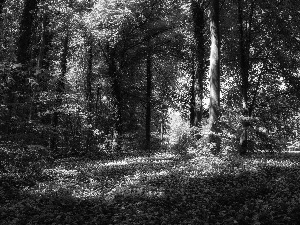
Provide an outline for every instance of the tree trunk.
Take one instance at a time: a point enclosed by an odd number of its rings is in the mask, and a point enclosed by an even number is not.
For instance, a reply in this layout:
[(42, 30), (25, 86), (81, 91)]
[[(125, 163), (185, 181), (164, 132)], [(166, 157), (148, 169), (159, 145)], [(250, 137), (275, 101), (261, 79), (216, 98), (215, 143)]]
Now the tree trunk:
[[(47, 91), (50, 78), (49, 72), (50, 66), (50, 60), (51, 60), (49, 52), (50, 52), (52, 45), (51, 45), (53, 38), (54, 35), (50, 28), (50, 12), (47, 6), (45, 5), (43, 6), (42, 17), (42, 32), (40, 38), (40, 43), (39, 50), (37, 58), (37, 71), (38, 73), (36, 78), (39, 85), (39, 89), (34, 91), (34, 95), (31, 98), (35, 100), (31, 103), (34, 108), (36, 112), (39, 112), (38, 105), (40, 104), (39, 101), (40, 94), (44, 91)], [(40, 118), (42, 123), (43, 119), (45, 123), (46, 124), (51, 124), (51, 117), (42, 117), (44, 118)], [(35, 115), (33, 116), (37, 117), (39, 116)]]
[(93, 109), (92, 110), (93, 102), (92, 83), (92, 78), (93, 60), (93, 50), (92, 52), (93, 46), (93, 40), (91, 34), (88, 38), (88, 42), (87, 61), (87, 65), (86, 84), (86, 96), (88, 113), (92, 113)]
[(211, 42), (210, 65), (209, 75), (210, 77), (210, 94), (209, 115), (209, 119), (208, 126), (210, 133), (207, 141), (211, 144), (211, 150), (213, 154), (217, 154), (220, 152), (220, 148), (221, 140), (218, 134), (220, 130), (219, 126), (220, 106), (220, 44), (219, 21), (219, 0), (212, 0), (212, 4), (210, 12), (210, 22)]
[(47, 58), (47, 56), (51, 48), (51, 43), (53, 38), (53, 34), (50, 29), (50, 22), (49, 13), (48, 9), (45, 8), (44, 10), (42, 26), (42, 30), (41, 41), (38, 58), (37, 63), (37, 67), (41, 70), (48, 70), (50, 65), (49, 61)]
[(30, 54), (31, 48), (31, 39), (33, 32), (33, 27), (35, 15), (37, 8), (37, 6), (38, 0), (25, 0), (24, 5), (24, 7), (21, 19), (20, 26), (20, 31), (19, 38), (17, 44), (17, 54), (16, 52), (17, 60), (18, 62), (24, 65), (26, 65), (30, 62), (31, 56), (31, 52)]
[[(241, 84), (242, 106), (242, 116), (245, 118), (241, 121), (242, 125), (242, 133), (240, 137), (240, 147), (239, 151), (241, 155), (247, 154), (248, 138), (248, 129), (250, 125), (248, 118), (251, 116), (251, 112), (249, 108), (248, 96), (249, 84), (249, 69), (250, 65), (249, 60), (250, 39), (251, 29), (251, 23), (253, 11), (253, 7), (254, 1), (251, 2), (251, 10), (249, 16), (249, 27), (244, 29), (248, 32), (244, 32), (243, 21), (243, 0), (238, 0), (238, 21), (240, 38), (239, 42), (240, 56), (240, 70)], [(248, 34), (249, 35), (245, 35), (245, 33)]]
[[(9, 103), (8, 110), (8, 117), (7, 121), (9, 128), (11, 125), (12, 117), (16, 116), (22, 120), (25, 120), (24, 113), (21, 114), (16, 108), (16, 104), (21, 105), (24, 109), (29, 110), (29, 120), (31, 116), (31, 109), (30, 105), (26, 104), (31, 93), (31, 89), (27, 82), (27, 78), (29, 78), (29, 65), (31, 61), (31, 56), (32, 44), (31, 40), (33, 35), (34, 29), (34, 20), (36, 16), (37, 6), (37, 0), (24, 0), (24, 6), (20, 20), (19, 36), (16, 44), (17, 48), (16, 53), (17, 62), (23, 66), (20, 69), (23, 71), (13, 71), (12, 75), (14, 82), (9, 85), (8, 96)], [(3, 2), (1, 2), (1, 7), (3, 11)]]
[[(194, 127), (196, 124), (196, 104), (195, 87), (196, 80), (195, 71), (194, 69), (195, 67), (193, 62), (192, 75), (191, 79), (190, 96), (190, 127)], [(194, 61), (194, 57), (192, 60)]]
[(52, 117), (52, 121), (53, 133), (51, 138), (50, 139), (50, 148), (53, 152), (57, 152), (58, 148), (57, 144), (58, 140), (58, 128), (57, 130), (59, 119), (59, 113), (60, 115), (58, 108), (61, 106), (62, 102), (62, 95), (65, 91), (65, 78), (67, 71), (67, 66), (69, 47), (69, 31), (67, 31), (65, 36), (62, 41), (63, 49), (62, 48), (61, 65), (61, 72), (60, 76), (56, 85), (56, 99), (55, 108)]
[(0, 0), (0, 16), (2, 14), (5, 2), (5, 0)]
[(86, 142), (86, 149), (88, 152), (92, 144), (92, 127), (91, 127), (93, 123), (92, 119), (93, 117), (93, 102), (92, 83), (92, 79), (93, 59), (93, 50), (92, 52), (93, 46), (93, 39), (91, 33), (88, 37), (87, 44), (87, 64), (86, 83), (86, 90), (87, 110), (87, 115), (88, 113), (87, 120), (88, 126)]
[(123, 132), (122, 109), (123, 109), (122, 102), (121, 83), (121, 79), (119, 73), (117, 70), (115, 50), (109, 46), (109, 43), (107, 43), (106, 48), (108, 59), (107, 57), (108, 63), (108, 72), (110, 77), (112, 81), (112, 94), (114, 98), (114, 104), (116, 111), (116, 115), (115, 130), (114, 137), (116, 141), (117, 145), (116, 147), (116, 151), (119, 151), (121, 148)]
[(152, 86), (152, 73), (151, 69), (152, 65), (152, 61), (150, 49), (149, 48), (146, 63), (146, 68), (147, 76), (146, 74), (147, 84), (146, 103), (146, 144), (146, 151), (149, 153), (151, 146), (151, 104)]
[[(2, 61), (5, 57), (6, 40), (4, 39), (6, 39), (4, 34), (2, 33), (0, 36), (0, 41), (1, 45), (0, 50), (0, 61)], [(5, 3), (5, 0), (0, 0), (0, 30), (3, 30), (4, 26), (3, 28), (4, 23), (3, 25), (3, 19), (4, 15), (2, 15)]]
[[(36, 16), (37, 7), (38, 1), (36, 0), (25, 0), (24, 3), (24, 7), (20, 21), (19, 36), (17, 42), (17, 48), (16, 55), (18, 63), (22, 64), (22, 69), (24, 73), (21, 77), (19, 74), (15, 74), (14, 78), (15, 84), (12, 88), (11, 92), (18, 92), (21, 94), (17, 97), (13, 97), (16, 101), (25, 102), (27, 97), (30, 92), (29, 86), (26, 84), (26, 80), (29, 76), (29, 65), (32, 58), (31, 55), (32, 48), (32, 44), (31, 40), (33, 35), (34, 29), (34, 20)], [(15, 103), (14, 101), (10, 103)]]
[(205, 65), (204, 58), (205, 48), (204, 27), (205, 29), (204, 5), (204, 1), (196, 0), (192, 0), (191, 4), (191, 8), (193, 16), (194, 35), (196, 42), (196, 76), (197, 82), (196, 89), (195, 91), (198, 96), (199, 101), (200, 103), (197, 107), (195, 103), (195, 109), (193, 125), (194, 126), (201, 127), (202, 115), (203, 108), (202, 110), (203, 90), (203, 82), (205, 74)]

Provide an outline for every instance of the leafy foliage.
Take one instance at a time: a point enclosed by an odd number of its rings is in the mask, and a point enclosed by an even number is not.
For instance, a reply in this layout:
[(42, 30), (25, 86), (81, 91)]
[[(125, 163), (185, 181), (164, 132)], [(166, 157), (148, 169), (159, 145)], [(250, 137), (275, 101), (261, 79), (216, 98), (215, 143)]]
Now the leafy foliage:
[[(209, 97), (206, 73), (209, 57), (209, 21), (207, 12), (211, 8), (210, 1), (193, 1), (194, 6), (204, 13), (198, 25), (204, 27), (195, 38), (195, 27), (191, 24), (197, 13), (192, 13), (190, 1), (180, 0), (106, 1), (102, 0), (20, 1), (0, 1), (0, 78), (0, 189), (0, 224), (284, 224), (298, 224), (300, 216), (299, 155), (300, 132), (299, 119), (300, 82), (299, 73), (299, 5), (297, 1), (223, 1), (220, 8), (221, 54), (221, 106), (216, 108), (221, 113), (215, 130), (208, 131)], [(212, 134), (221, 140), (221, 150), (216, 157), (211, 154), (207, 136)], [(241, 137), (246, 137), (247, 154), (242, 157), (237, 153), (241, 146)], [(191, 111), (202, 119), (194, 128), (190, 125)], [(197, 62), (197, 50), (201, 49), (202, 63)], [(199, 70), (203, 72), (203, 80), (197, 80)], [(150, 134), (150, 147), (145, 148), (145, 140), (149, 141)], [(199, 39), (204, 46), (197, 46)]]

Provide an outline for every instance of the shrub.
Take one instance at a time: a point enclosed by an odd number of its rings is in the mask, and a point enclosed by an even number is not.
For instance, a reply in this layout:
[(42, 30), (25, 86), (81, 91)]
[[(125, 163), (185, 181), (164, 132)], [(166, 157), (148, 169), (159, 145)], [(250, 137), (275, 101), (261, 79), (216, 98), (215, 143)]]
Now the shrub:
[(0, 153), (1, 159), (0, 163), (2, 168), (1, 168), (3, 172), (12, 173), (20, 173), (28, 175), (40, 175), (43, 169), (49, 166), (53, 163), (53, 158), (50, 152), (46, 147), (39, 145), (28, 145), (24, 146), (12, 145), (5, 146), (1, 146)]

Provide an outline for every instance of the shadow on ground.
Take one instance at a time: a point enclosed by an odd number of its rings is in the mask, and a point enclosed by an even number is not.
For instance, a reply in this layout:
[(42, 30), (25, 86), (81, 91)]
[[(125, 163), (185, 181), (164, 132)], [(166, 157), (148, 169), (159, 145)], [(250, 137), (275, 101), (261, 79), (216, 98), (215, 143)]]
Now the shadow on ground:
[[(248, 170), (243, 167), (230, 170), (224, 167), (218, 167), (215, 173), (204, 173), (209, 168), (202, 165), (207, 163), (200, 160), (181, 163), (178, 159), (171, 158), (159, 159), (130, 159), (119, 162), (108, 162), (100, 164), (95, 161), (81, 163), (62, 163), (55, 168), (46, 181), (40, 182), (32, 188), (23, 189), (19, 194), (2, 200), (0, 211), (0, 224), (7, 224), (160, 224), (297, 224), (300, 219), (300, 167), (295, 164), (288, 166), (280, 162), (271, 164), (268, 160), (260, 164), (256, 162), (254, 170)], [(87, 195), (75, 195), (79, 189)], [(192, 170), (198, 170), (194, 174)]]

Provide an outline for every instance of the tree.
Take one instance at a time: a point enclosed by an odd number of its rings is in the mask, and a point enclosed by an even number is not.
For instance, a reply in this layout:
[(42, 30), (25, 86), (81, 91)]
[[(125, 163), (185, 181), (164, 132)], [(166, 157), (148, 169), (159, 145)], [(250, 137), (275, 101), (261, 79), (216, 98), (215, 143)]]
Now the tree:
[(149, 152), (151, 147), (150, 143), (151, 141), (151, 106), (152, 88), (152, 58), (151, 51), (150, 47), (147, 54), (146, 65), (146, 74), (147, 72), (146, 78), (147, 82), (146, 103), (146, 127), (145, 125), (146, 131), (146, 151)]
[(0, 0), (0, 16), (2, 14), (5, 2), (5, 0)]
[(38, 0), (25, 0), (24, 3), (24, 7), (23, 12), (20, 23), (20, 32), (17, 45), (18, 46), (16, 56), (17, 54), (17, 61), (22, 64), (28, 66), (28, 64), (32, 58), (30, 53), (31, 47), (31, 38), (33, 34), (34, 22), (35, 17), (37, 8)]
[(87, 38), (87, 61), (86, 80), (86, 88), (85, 93), (86, 91), (87, 111), (87, 120), (88, 128), (86, 142), (86, 150), (89, 150), (91, 146), (92, 138), (92, 132), (91, 132), (93, 125), (92, 127), (93, 120), (92, 122), (93, 114), (93, 98), (94, 100), (92, 88), (93, 70), (93, 57), (94, 59), (93, 52), (93, 39), (92, 34), (89, 34)]
[[(244, 25), (243, 8), (243, 0), (238, 0), (238, 20), (239, 30), (240, 38), (239, 36), (240, 60), (240, 70), (241, 86), (242, 104), (243, 110), (242, 108), (242, 113), (244, 118), (250, 118), (253, 110), (254, 105), (250, 105), (248, 98), (249, 85), (250, 53), (251, 35), (252, 25), (254, 6), (254, 1), (251, 1), (250, 4), (249, 17), (247, 23), (247, 27), (244, 28), (243, 23)], [(249, 119), (243, 119), (242, 122), (243, 131), (240, 137), (240, 154), (245, 154), (247, 150), (248, 136), (248, 127), (250, 126)], [(260, 78), (257, 83), (259, 86)], [(253, 98), (253, 99), (255, 103), (255, 98)]]
[[(66, 76), (68, 69), (68, 56), (69, 52), (70, 34), (69, 26), (70, 20), (70, 16), (68, 15), (64, 22), (64, 24), (65, 32), (63, 32), (61, 40), (61, 44), (60, 67), (60, 72), (59, 76), (55, 85), (55, 100), (54, 107), (51, 120), (51, 124), (53, 128), (52, 136), (50, 139), (49, 147), (50, 146), (50, 151), (58, 153), (59, 130), (58, 129), (59, 121), (60, 117), (62, 114), (59, 109), (61, 107), (63, 100), (63, 95), (65, 92), (65, 84)], [(68, 2), (68, 4), (64, 7), (68, 7), (72, 8), (73, 4), (72, 0)]]
[[(20, 117), (24, 118), (21, 120), (24, 121), (24, 119), (27, 115), (27, 118), (31, 119), (31, 112), (30, 105), (28, 108), (28, 99), (31, 98), (29, 95), (31, 91), (30, 83), (31, 77), (30, 65), (32, 58), (32, 44), (33, 44), (31, 40), (34, 33), (34, 21), (36, 17), (38, 0), (29, 1), (29, 0), (24, 1), (24, 6), (20, 20), (19, 36), (17, 40), (17, 46), (16, 55), (17, 61), (20, 66), (20, 70), (16, 71), (12, 74), (12, 80), (14, 81), (9, 84), (8, 99), (9, 106), (8, 104), (9, 117), (8, 122), (11, 123), (14, 116)], [(17, 105), (23, 109), (22, 111), (27, 113), (20, 114), (16, 108)]]
[(50, 49), (51, 51), (51, 43), (54, 35), (52, 31), (50, 26), (51, 20), (51, 12), (47, 4), (45, 2), (44, 4), (41, 10), (42, 10), (42, 26), (39, 50), (37, 61), (37, 67), (40, 71), (39, 72), (49, 71), (50, 63), (49, 54), (48, 56)]
[(212, 150), (211, 148), (212, 153), (216, 154), (220, 152), (220, 148), (221, 140), (218, 134), (220, 130), (219, 126), (220, 106), (220, 42), (219, 19), (219, 0), (213, 0), (211, 3), (211, 7), (209, 15), (210, 17), (211, 46), (209, 75), (210, 79), (210, 92), (209, 115), (209, 123), (208, 121), (209, 135), (208, 140), (211, 145), (212, 143)]
[[(205, 39), (204, 35), (205, 23), (205, 0), (191, 0), (191, 7), (193, 22), (193, 29), (194, 37), (196, 41), (196, 49), (195, 56), (196, 64), (195, 66), (196, 70), (192, 72), (191, 100), (190, 117), (190, 122), (191, 126), (200, 126), (202, 119), (202, 112), (203, 108), (202, 104), (203, 98), (203, 85), (205, 73)], [(200, 102), (199, 106), (196, 105), (196, 96), (194, 95), (198, 95)], [(194, 61), (194, 56), (192, 60)], [(195, 87), (196, 84), (196, 89)]]

